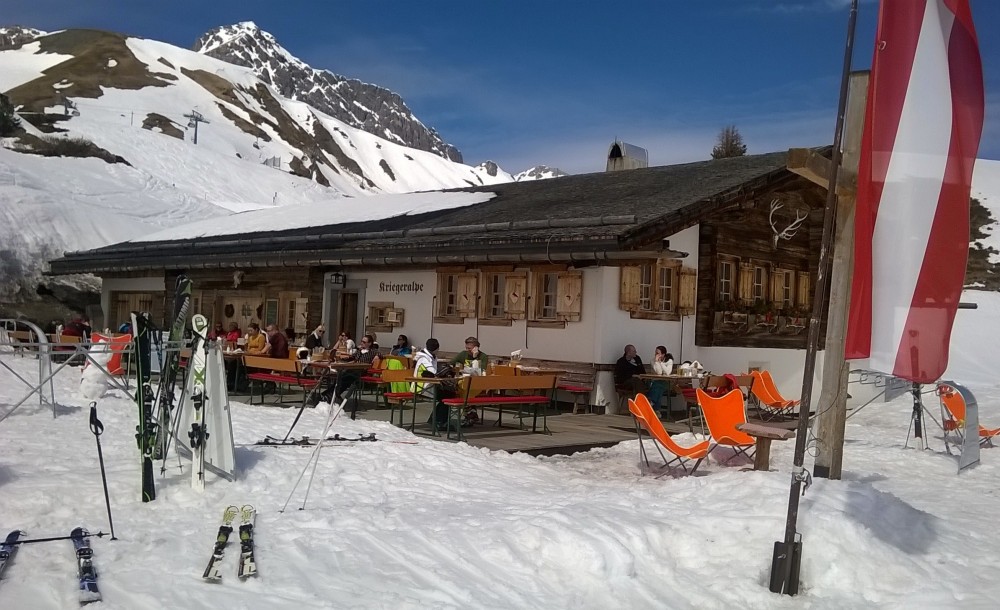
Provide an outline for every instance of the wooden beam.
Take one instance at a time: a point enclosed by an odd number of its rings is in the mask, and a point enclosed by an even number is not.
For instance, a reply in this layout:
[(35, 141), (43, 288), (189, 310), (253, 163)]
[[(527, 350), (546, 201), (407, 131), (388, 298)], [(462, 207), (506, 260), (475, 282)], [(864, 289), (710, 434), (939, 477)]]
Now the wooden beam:
[[(830, 296), (821, 390), (817, 407), (816, 435), (817, 439), (817, 454), (814, 466), (814, 477), (841, 479), (846, 419), (847, 388), (849, 365), (844, 359), (846, 337), (847, 315), (850, 304), (851, 277), (853, 269), (855, 194), (838, 193), (837, 223), (829, 292)], [(868, 83), (868, 72), (850, 74), (848, 103), (844, 138), (842, 163), (845, 169), (857, 173)]]
[[(831, 172), (831, 160), (809, 149), (803, 148), (794, 148), (788, 150), (788, 160), (786, 165), (788, 170), (824, 188), (828, 188)], [(838, 183), (837, 192), (838, 196), (854, 196), (856, 189), (856, 171), (844, 165), (838, 175)]]

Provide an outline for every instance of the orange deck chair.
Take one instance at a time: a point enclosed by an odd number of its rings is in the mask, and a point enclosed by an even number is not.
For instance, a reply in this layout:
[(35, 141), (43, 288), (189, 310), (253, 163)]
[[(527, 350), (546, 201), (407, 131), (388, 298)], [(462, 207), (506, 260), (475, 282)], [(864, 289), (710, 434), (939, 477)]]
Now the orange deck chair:
[[(649, 462), (644, 445), (640, 426), (648, 431), (654, 441), (654, 445), (661, 456), (669, 473), (674, 464), (679, 465), (686, 474), (693, 474), (709, 451), (709, 441), (703, 440), (690, 447), (685, 447), (675, 443), (663, 426), (645, 395), (640, 393), (633, 399), (628, 400), (629, 411), (634, 415), (639, 443), (641, 461), (649, 468)], [(676, 457), (668, 461), (659, 446), (661, 446)], [(687, 464), (692, 459), (697, 460), (689, 473), (687, 469)]]
[(741, 454), (752, 459), (756, 443), (753, 437), (737, 429), (736, 424), (746, 423), (743, 395), (738, 389), (733, 390), (721, 397), (715, 398), (699, 389), (697, 393), (699, 403), (712, 440), (709, 452), (721, 445), (733, 448), (736, 453), (722, 463), (727, 463), (736, 456)]
[[(960, 393), (950, 386), (941, 383), (938, 387), (937, 392), (941, 401), (943, 424), (947, 442), (949, 435), (956, 434), (960, 445), (964, 440), (965, 423), (966, 415), (966, 404)], [(980, 446), (994, 447), (992, 439), (1000, 434), (1000, 428), (989, 429), (979, 424)]]
[(750, 397), (757, 408), (762, 419), (776, 419), (792, 413), (793, 408), (798, 405), (798, 401), (786, 400), (779, 395), (775, 395), (768, 387), (773, 384), (773, 378), (769, 385), (766, 379), (770, 379), (770, 374), (766, 376), (759, 371), (750, 371), (753, 380), (750, 386)]

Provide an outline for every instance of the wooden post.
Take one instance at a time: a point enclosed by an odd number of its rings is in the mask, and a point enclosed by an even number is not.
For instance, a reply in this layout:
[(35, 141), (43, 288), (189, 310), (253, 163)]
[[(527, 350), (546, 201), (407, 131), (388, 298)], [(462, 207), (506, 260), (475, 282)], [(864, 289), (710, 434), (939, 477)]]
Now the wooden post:
[[(818, 401), (816, 430), (817, 452), (814, 467), (814, 477), (841, 479), (846, 418), (847, 387), (849, 366), (844, 359), (847, 319), (850, 302), (851, 277), (853, 270), (854, 231), (856, 189), (838, 189), (837, 225), (831, 274), (831, 284), (821, 390)], [(850, 79), (848, 108), (844, 138), (843, 168), (856, 179), (859, 159), (869, 75), (868, 71), (852, 73)]]

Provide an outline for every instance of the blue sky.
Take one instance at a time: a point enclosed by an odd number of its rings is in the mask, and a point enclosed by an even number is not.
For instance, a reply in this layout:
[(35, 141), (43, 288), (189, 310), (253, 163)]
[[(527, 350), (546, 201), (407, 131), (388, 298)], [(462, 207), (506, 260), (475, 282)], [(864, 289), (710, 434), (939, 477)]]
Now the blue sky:
[[(417, 116), (462, 151), (467, 164), (492, 159), (512, 173), (543, 163), (573, 173), (603, 171), (608, 147), (616, 137), (648, 149), (651, 166), (706, 159), (722, 126), (735, 124), (752, 154), (832, 142), (850, 0), (670, 0), (619, 2), (598, 1), (460, 2), (449, 0), (285, 1), (152, 2), (5, 0), (0, 22), (51, 30), (81, 26), (109, 29), (189, 47), (200, 34), (218, 25), (253, 20), (296, 56), (319, 68), (387, 87), (399, 93)], [(979, 157), (1000, 159), (1000, 37), (993, 35), (1000, 18), (1000, 0), (971, 0), (984, 64), (988, 113)], [(869, 68), (878, 10), (875, 0), (861, 0), (854, 58), (854, 69)]]

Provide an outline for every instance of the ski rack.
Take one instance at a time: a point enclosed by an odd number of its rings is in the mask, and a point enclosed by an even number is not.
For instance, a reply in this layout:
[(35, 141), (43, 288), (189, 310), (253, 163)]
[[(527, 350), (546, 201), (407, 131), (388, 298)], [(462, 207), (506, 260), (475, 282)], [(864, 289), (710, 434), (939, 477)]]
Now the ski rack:
[[(29, 392), (0, 417), (0, 423), (4, 420), (35, 394), (39, 394), (41, 407), (47, 403), (51, 405), (54, 419), (57, 415), (53, 378), (64, 368), (80, 356), (103, 373), (113, 386), (131, 396), (131, 365), (124, 376), (111, 374), (106, 367), (95, 359), (93, 355), (112, 353), (133, 354), (132, 344), (117, 346), (105, 342), (51, 343), (38, 326), (22, 320), (0, 319), (0, 348), (8, 346), (15, 350), (28, 350), (39, 360), (39, 380), (37, 384), (22, 377), (5, 362), (0, 359), (1, 366), (30, 388)], [(28, 326), (36, 341), (26, 342), (11, 339), (8, 333), (14, 325)], [(163, 343), (163, 353), (170, 351), (180, 352), (187, 347), (184, 341), (171, 342), (167, 341)], [(52, 365), (55, 357), (64, 358), (53, 371)], [(141, 391), (141, 384), (136, 384), (137, 391)]]
[[(56, 415), (56, 405), (54, 391), (54, 385), (52, 381), (51, 360), (47, 355), (51, 350), (52, 345), (45, 334), (37, 325), (27, 321), (11, 319), (0, 319), (0, 347), (9, 347), (12, 352), (35, 346), (39, 363), (38, 383), (34, 384), (21, 376), (1, 359), (0, 364), (16, 378), (29, 387), (31, 391), (20, 400), (6, 413), (0, 417), (0, 422), (12, 413), (35, 393), (39, 394), (39, 406), (44, 408), (46, 401), (51, 405), (54, 419)], [(12, 339), (9, 333), (18, 329), (18, 325), (28, 327), (30, 332), (39, 340), (34, 343), (27, 343)], [(46, 353), (46, 357), (40, 357)], [(48, 391), (46, 396), (46, 384)]]

